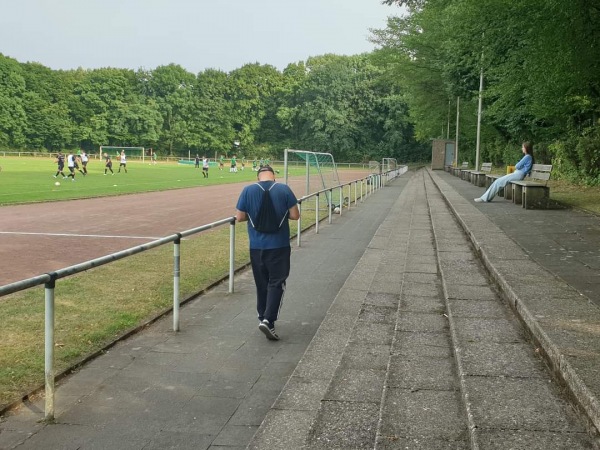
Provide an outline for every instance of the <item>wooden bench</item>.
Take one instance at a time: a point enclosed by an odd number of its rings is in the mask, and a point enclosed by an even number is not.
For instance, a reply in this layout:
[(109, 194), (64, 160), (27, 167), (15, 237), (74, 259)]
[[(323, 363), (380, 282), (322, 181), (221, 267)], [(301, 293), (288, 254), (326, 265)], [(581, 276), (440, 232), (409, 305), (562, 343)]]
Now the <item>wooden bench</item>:
[[(506, 200), (510, 199), (516, 204), (521, 204), (523, 208), (527, 209), (544, 208), (548, 208), (549, 198), (549, 188), (547, 184), (551, 174), (552, 169), (552, 165), (534, 164), (529, 176), (520, 181), (513, 181), (506, 188)], [(544, 183), (537, 182), (544, 181)]]
[(455, 168), (455, 172), (454, 175), (455, 175), (462, 179), (463, 177), (463, 171), (464, 171), (468, 170), (469, 164), (466, 160), (465, 162), (463, 162), (459, 168)]
[[(459, 167), (450, 166), (450, 173), (455, 176), (459, 176), (461, 170), (467, 168), (468, 168), (468, 162), (463, 162), (461, 166)], [(465, 165), (466, 163), (466, 167)]]
[(470, 181), (477, 186), (481, 187), (485, 186), (486, 180), (486, 175), (491, 172), (492, 164), (491, 162), (487, 163), (482, 163), (479, 171), (473, 170), (475, 171), (470, 171)]

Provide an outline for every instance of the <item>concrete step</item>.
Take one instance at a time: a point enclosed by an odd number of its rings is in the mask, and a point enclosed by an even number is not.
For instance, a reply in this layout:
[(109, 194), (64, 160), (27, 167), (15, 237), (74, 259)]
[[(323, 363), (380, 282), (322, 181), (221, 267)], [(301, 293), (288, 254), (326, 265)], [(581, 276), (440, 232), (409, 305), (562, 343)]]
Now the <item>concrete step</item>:
[(518, 321), (495, 290), (494, 284), (473, 252), (465, 235), (427, 174), (422, 171), (413, 175), (335, 300), (317, 334), (248, 448), (341, 448), (414, 448), (418, 449), (475, 448), (590, 448), (591, 442), (585, 430), (585, 424), (561, 394), (534, 348), (527, 340)]

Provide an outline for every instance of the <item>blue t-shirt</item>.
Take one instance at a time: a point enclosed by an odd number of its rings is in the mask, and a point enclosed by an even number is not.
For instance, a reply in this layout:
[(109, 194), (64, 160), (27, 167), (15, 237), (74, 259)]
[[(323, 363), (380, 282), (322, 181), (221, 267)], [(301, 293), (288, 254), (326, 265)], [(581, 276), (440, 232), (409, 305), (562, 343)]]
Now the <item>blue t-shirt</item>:
[[(260, 181), (260, 186), (256, 183), (245, 187), (239, 197), (236, 208), (240, 211), (245, 212), (250, 218), (254, 219), (257, 217), (264, 194), (263, 187), (266, 191), (275, 183), (270, 191), (270, 195), (275, 209), (279, 218), (283, 218), (287, 211), (297, 204), (297, 200), (291, 189), (287, 185), (270, 181)], [(248, 223), (248, 231), (251, 249), (260, 249), (262, 250), (289, 247), (290, 234), (289, 223), (286, 218), (277, 233), (263, 233), (256, 231), (249, 220)]]
[(531, 155), (527, 154), (525, 154), (521, 160), (515, 165), (515, 169), (520, 171), (524, 173), (526, 175), (531, 171), (533, 163), (533, 159)]

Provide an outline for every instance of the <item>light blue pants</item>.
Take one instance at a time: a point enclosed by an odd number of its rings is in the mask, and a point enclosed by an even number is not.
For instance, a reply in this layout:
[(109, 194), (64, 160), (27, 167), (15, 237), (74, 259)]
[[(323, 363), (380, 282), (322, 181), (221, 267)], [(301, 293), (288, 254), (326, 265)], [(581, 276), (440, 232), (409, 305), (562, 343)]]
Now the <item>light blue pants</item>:
[(487, 202), (491, 201), (497, 194), (500, 189), (505, 187), (509, 182), (522, 180), (526, 176), (523, 172), (519, 170), (515, 170), (514, 172), (501, 177), (495, 180), (491, 185), (480, 198), (484, 201)]

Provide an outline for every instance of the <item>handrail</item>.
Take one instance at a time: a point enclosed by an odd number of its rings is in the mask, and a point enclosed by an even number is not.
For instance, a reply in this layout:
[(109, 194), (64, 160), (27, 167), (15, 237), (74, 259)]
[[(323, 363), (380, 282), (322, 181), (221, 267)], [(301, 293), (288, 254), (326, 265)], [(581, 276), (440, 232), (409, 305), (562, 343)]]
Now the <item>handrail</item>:
[[(5, 285), (0, 287), (0, 298), (7, 295), (44, 284), (45, 315), (45, 421), (54, 421), (54, 398), (55, 394), (54, 359), (54, 320), (55, 316), (54, 301), (56, 281), (160, 246), (173, 242), (174, 246), (173, 280), (173, 331), (179, 331), (179, 310), (180, 248), (181, 238), (193, 235), (226, 224), (230, 224), (229, 257), (229, 293), (234, 293), (235, 233), (236, 218), (232, 216), (207, 224), (169, 235), (159, 239), (54, 271)], [(302, 212), (302, 203), (311, 198), (316, 197), (316, 205), (315, 228), (318, 234), (320, 218), (319, 196), (324, 193), (328, 193), (328, 222), (332, 223), (332, 201), (334, 189), (339, 189), (339, 214), (341, 215), (344, 206), (351, 207), (350, 195), (348, 205), (344, 205), (344, 187), (348, 186), (349, 191), (354, 184), (355, 207), (358, 205), (358, 190), (357, 186), (360, 182), (360, 196), (361, 202), (376, 190), (385, 186), (385, 182), (407, 172), (407, 166), (401, 168), (369, 175), (360, 179), (321, 190), (302, 197), (298, 200), (298, 207)], [(298, 221), (297, 246), (301, 246), (302, 224), (302, 213)]]

